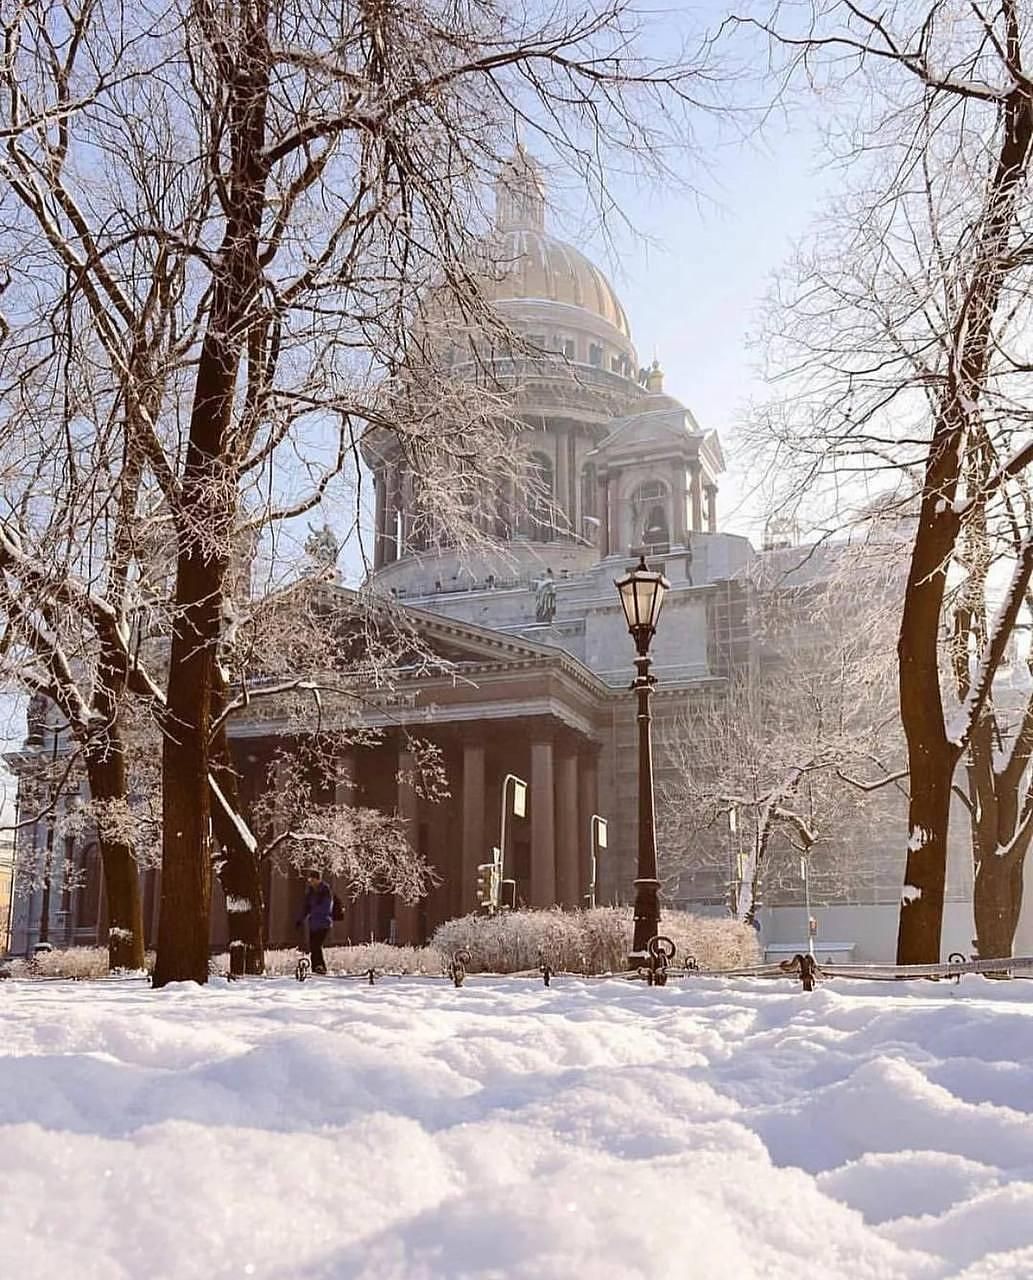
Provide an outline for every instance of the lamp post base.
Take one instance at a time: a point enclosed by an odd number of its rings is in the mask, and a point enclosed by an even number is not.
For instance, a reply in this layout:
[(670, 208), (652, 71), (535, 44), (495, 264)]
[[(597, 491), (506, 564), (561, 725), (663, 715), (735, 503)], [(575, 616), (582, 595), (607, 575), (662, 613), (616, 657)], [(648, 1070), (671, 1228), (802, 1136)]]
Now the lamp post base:
[(648, 966), (648, 942), (658, 934), (660, 915), (658, 897), (660, 884), (659, 880), (654, 878), (642, 878), (635, 881), (634, 927), (632, 948), (629, 957), (629, 967), (633, 969)]

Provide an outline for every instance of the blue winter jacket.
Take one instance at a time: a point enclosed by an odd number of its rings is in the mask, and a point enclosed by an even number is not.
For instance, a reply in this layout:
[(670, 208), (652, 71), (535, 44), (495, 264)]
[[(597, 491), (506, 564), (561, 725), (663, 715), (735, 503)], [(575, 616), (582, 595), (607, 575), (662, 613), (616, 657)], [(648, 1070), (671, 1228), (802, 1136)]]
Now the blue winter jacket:
[(306, 886), (303, 911), (297, 922), (299, 926), (307, 919), (310, 929), (330, 929), (333, 922), (333, 895), (330, 886), (322, 880), (317, 887)]

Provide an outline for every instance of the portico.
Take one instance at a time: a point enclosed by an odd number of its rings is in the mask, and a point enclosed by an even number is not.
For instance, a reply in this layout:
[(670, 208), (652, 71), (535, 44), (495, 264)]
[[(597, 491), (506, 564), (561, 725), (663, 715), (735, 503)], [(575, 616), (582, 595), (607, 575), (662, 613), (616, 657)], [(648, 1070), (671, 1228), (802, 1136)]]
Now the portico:
[[(395, 812), (404, 819), (412, 844), (435, 870), (438, 882), (424, 901), (415, 906), (389, 895), (363, 895), (350, 904), (339, 940), (390, 940), (409, 944), (425, 941), (441, 921), (475, 908), (476, 869), (500, 842), (503, 778), (512, 773), (528, 781), (526, 814), (508, 816), (505, 875), (516, 881), (517, 904), (538, 907), (581, 905), (589, 883), (589, 822), (597, 804), (597, 761), (610, 716), (612, 691), (564, 651), (410, 610), (426, 644), (437, 644), (449, 654), (450, 674), (401, 680), (395, 707), (367, 711), (361, 727), (379, 732), (377, 743), (354, 748), (343, 731), (336, 802)], [(261, 761), (283, 746), (286, 729), (267, 711), (260, 720), (234, 720), (231, 737), (243, 774), (262, 777)], [(269, 869), (266, 890), (270, 946), (289, 944), (302, 885), (299, 875)], [(414, 785), (410, 735), (431, 742), (439, 749), (447, 777), (447, 797), (435, 801), (419, 794)], [(215, 913), (213, 943), (220, 943), (221, 913)], [(349, 886), (336, 886), (343, 899)]]

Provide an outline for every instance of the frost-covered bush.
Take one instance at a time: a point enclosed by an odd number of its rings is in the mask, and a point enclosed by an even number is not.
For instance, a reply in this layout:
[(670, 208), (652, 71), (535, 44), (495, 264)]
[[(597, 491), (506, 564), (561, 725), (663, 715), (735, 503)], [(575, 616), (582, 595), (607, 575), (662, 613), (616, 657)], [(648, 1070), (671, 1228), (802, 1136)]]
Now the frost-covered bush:
[[(372, 943), (356, 946), (323, 948), (329, 973), (364, 974), (371, 968), (394, 973), (417, 974), (440, 974), (442, 970), (441, 954), (432, 947), (422, 948), (395, 946), (385, 943)], [(278, 950), (267, 950), (265, 954), (266, 974), (270, 976), (294, 975), (300, 953), (294, 948)], [(229, 955), (225, 953), (212, 959), (212, 972), (225, 975), (229, 969)]]
[[(13, 959), (9, 965), (12, 978), (40, 977), (76, 979), (96, 979), (108, 976), (108, 950), (104, 947), (73, 947), (41, 953), (29, 959)], [(153, 967), (153, 952), (147, 955), (147, 968)]]
[(675, 963), (689, 954), (693, 955), (701, 969), (723, 970), (759, 964), (763, 958), (757, 933), (752, 927), (727, 917), (695, 916), (686, 912), (664, 912), (661, 929), (676, 943), (678, 950)]
[[(476, 914), (450, 920), (438, 928), (429, 947), (417, 948), (378, 943), (324, 949), (330, 973), (363, 974), (371, 968), (392, 973), (439, 975), (453, 952), (463, 947), (471, 953), (471, 972), (515, 973), (536, 968), (543, 953), (556, 970), (595, 974), (625, 970), (632, 934), (631, 908), (598, 908), (587, 911), (554, 910), (505, 912), (492, 918)], [(702, 969), (729, 969), (760, 962), (760, 951), (754, 930), (726, 918), (697, 917), (684, 912), (664, 911), (660, 929), (677, 944), (676, 966), (692, 955)], [(75, 947), (41, 954), (32, 960), (13, 959), (8, 966), (12, 978), (44, 977), (78, 979), (98, 979), (108, 976), (108, 951), (101, 947)], [(266, 973), (271, 976), (294, 975), (299, 953), (295, 948), (265, 951)], [(217, 975), (229, 973), (229, 954), (223, 953), (210, 959), (210, 973)], [(147, 968), (153, 968), (153, 953), (147, 953)]]
[[(556, 970), (595, 974), (625, 970), (632, 937), (633, 921), (631, 908), (598, 908), (586, 911), (565, 911), (558, 909), (505, 912), (494, 917), (472, 914), (445, 922), (434, 934), (433, 945), (446, 956), (463, 947), (471, 953), (470, 971), (509, 973), (535, 968), (542, 953)], [(757, 963), (761, 954), (754, 930), (731, 919), (699, 917), (683, 912), (664, 911), (660, 930), (677, 944), (676, 966), (692, 955), (701, 969), (722, 969)]]
[[(432, 947), (418, 948), (393, 946), (386, 943), (372, 943), (359, 946), (326, 948), (324, 953), (331, 973), (365, 973), (371, 968), (395, 973), (438, 974), (442, 972), (442, 955)], [(4, 963), (9, 977), (22, 979), (36, 977), (76, 979), (99, 979), (108, 976), (108, 951), (101, 947), (74, 947), (40, 954), (32, 959), (16, 958)], [(295, 948), (265, 951), (266, 971), (270, 976), (294, 975), (299, 955)], [(223, 975), (229, 972), (228, 952), (211, 957), (208, 971), (213, 975)], [(147, 953), (147, 969), (153, 969), (154, 953)]]

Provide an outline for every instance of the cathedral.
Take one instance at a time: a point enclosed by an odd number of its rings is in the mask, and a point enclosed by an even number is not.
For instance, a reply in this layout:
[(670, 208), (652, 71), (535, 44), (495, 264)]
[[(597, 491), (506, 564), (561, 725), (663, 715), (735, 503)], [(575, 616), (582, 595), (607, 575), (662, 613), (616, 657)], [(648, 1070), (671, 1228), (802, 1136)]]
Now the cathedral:
[[(436, 803), (421, 801), (406, 783), (404, 735), (390, 731), (391, 715), (380, 716), (383, 739), (376, 748), (355, 751), (348, 767), (354, 801), (395, 810), (407, 818), (418, 849), (436, 869), (441, 884), (415, 909), (388, 898), (359, 900), (346, 925), (351, 936), (421, 942), (446, 918), (475, 908), (477, 866), (491, 859), (493, 846), (505, 846), (505, 876), (516, 881), (516, 901), (537, 907), (583, 904), (591, 876), (593, 817), (607, 819), (607, 848), (598, 850), (598, 901), (628, 900), (635, 873), (637, 793), (634, 707), (629, 691), (633, 651), (613, 582), (643, 553), (672, 583), (653, 648), (657, 721), (682, 711), (687, 699), (727, 679), (733, 664), (747, 660), (744, 586), (736, 577), (753, 553), (747, 540), (718, 530), (718, 481), (725, 465), (716, 432), (701, 429), (689, 409), (665, 392), (659, 363), (641, 369), (626, 312), (608, 278), (580, 250), (548, 233), (541, 180), (532, 161), (520, 153), (497, 187), (495, 256), (507, 266), (484, 286), (509, 329), (547, 358), (525, 361), (516, 395), (536, 482), (533, 500), (500, 494), (492, 552), (468, 554), (429, 545), (411, 509), (415, 483), (392, 440), (370, 440), (364, 452), (375, 486), (373, 586), (397, 600), (426, 645), (449, 660), (450, 673), (407, 682), (405, 702), (424, 735), (444, 753), (450, 796)], [(270, 882), (270, 936), (280, 942), (294, 897)], [(526, 784), (526, 811), (514, 815), (509, 778)], [(269, 732), (269, 725), (237, 724), (235, 740)]]
[[(534, 358), (506, 358), (535, 483), (532, 498), (501, 485), (491, 523), (491, 549), (468, 554), (432, 542), (414, 513), (416, 485), (393, 438), (370, 437), (363, 450), (375, 493), (372, 587), (393, 599), (426, 648), (443, 658), (441, 669), (405, 676), (392, 706), (367, 702), (362, 724), (378, 731), (374, 743), (341, 749), (342, 801), (401, 815), (415, 847), (436, 870), (437, 885), (416, 907), (388, 895), (366, 895), (350, 904), (334, 938), (423, 943), (442, 921), (476, 907), (477, 871), (500, 846), (518, 903), (538, 907), (582, 905), (591, 886), (599, 903), (632, 901), (637, 849), (637, 738), (632, 681), (634, 653), (614, 584), (643, 554), (671, 583), (653, 643), (655, 776), (659, 787), (674, 767), (667, 730), (697, 701), (715, 699), (759, 658), (751, 620), (751, 567), (763, 553), (719, 526), (719, 485), (724, 463), (719, 437), (665, 390), (661, 365), (641, 366), (629, 319), (609, 279), (580, 250), (549, 233), (541, 180), (533, 161), (519, 152), (495, 192), (499, 271), (485, 284), (492, 304)], [(55, 879), (63, 857), (78, 870), (72, 888), (24, 895), (15, 902), (11, 948), (24, 952), (39, 938), (41, 913), (49, 917), (48, 937), (58, 945), (97, 943), (106, 936), (103, 887), (94, 848), (56, 849)], [(238, 713), (229, 730), (245, 802), (256, 794), (289, 727), (268, 709)], [(890, 952), (899, 896), (899, 871), (891, 858), (885, 884), (868, 903), (846, 903), (832, 928), (850, 941), (871, 936), (857, 954)], [(728, 906), (729, 867), (711, 864), (664, 883), (666, 899), (697, 910), (723, 911)], [(298, 876), (265, 867), (268, 944), (290, 946), (303, 886)], [(437, 746), (447, 773), (448, 796), (433, 802), (416, 794), (407, 760), (407, 729)], [(792, 895), (762, 915), (766, 938), (798, 947), (799, 908)], [(149, 942), (157, 930), (159, 872), (143, 876)], [(225, 943), (225, 911), (215, 886), (211, 946)], [(463, 376), (460, 354), (448, 354), (454, 376)], [(27, 837), (42, 846), (47, 834), (41, 825)]]
[[(384, 896), (363, 898), (349, 910), (347, 935), (420, 942), (443, 920), (475, 906), (476, 869), (504, 839), (507, 877), (516, 880), (517, 901), (537, 906), (582, 904), (590, 879), (593, 816), (607, 819), (608, 840), (598, 854), (598, 901), (627, 900), (635, 873), (637, 792), (631, 644), (613, 583), (643, 552), (671, 583), (653, 648), (657, 720), (676, 713), (689, 697), (727, 678), (734, 663), (745, 661), (744, 590), (736, 576), (753, 553), (747, 540), (719, 530), (719, 481), (724, 465), (719, 439), (664, 389), (661, 366), (641, 368), (628, 317), (609, 279), (581, 251), (548, 232), (541, 180), (534, 162), (519, 152), (496, 191), (498, 259), (507, 265), (484, 286), (508, 327), (547, 357), (528, 362), (516, 399), (536, 477), (534, 502), (509, 494), (493, 554), (465, 558), (451, 548), (430, 548), (409, 510), (414, 480), (388, 442), (370, 441), (365, 458), (375, 485), (373, 586), (397, 599), (424, 643), (448, 659), (451, 674), (413, 680), (403, 701), (444, 756), (450, 795), (431, 805), (404, 784), (404, 735), (392, 729), (398, 712), (366, 713), (369, 724), (382, 730), (379, 744), (351, 753), (349, 802), (397, 811), (409, 820), (413, 841), (437, 871), (441, 884), (415, 909)], [(50, 894), (51, 940), (85, 943), (102, 933), (104, 888), (88, 863), (70, 895)], [(277, 735), (276, 720), (241, 715), (230, 730), (247, 791)], [(267, 872), (268, 936), (273, 946), (289, 943), (301, 887), (296, 879)], [(15, 912), (15, 949), (38, 935), (39, 892)], [(526, 782), (526, 811), (503, 820), (506, 779)], [(145, 912), (151, 929), (158, 909), (157, 873), (147, 872)], [(223, 914), (216, 892), (212, 945), (219, 945)]]

